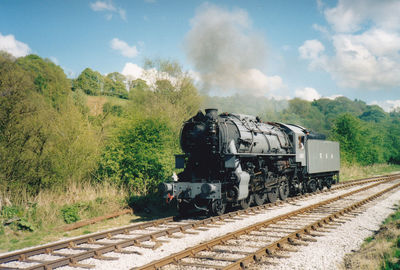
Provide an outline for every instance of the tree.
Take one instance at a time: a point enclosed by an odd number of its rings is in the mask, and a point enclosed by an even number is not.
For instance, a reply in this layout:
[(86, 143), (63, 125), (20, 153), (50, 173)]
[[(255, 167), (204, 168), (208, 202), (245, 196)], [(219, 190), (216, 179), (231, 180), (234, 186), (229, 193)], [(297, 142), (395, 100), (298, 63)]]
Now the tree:
[(373, 122), (377, 123), (385, 121), (387, 119), (387, 115), (382, 108), (381, 108), (377, 105), (367, 105), (365, 110), (359, 117), (361, 120), (369, 122)]
[(308, 129), (318, 132), (326, 134), (328, 131), (329, 127), (327, 127), (324, 115), (320, 111), (319, 109), (314, 106), (312, 106), (311, 102), (307, 101), (297, 98), (296, 98), (289, 101), (289, 107), (282, 112), (282, 120), (289, 123), (298, 124), (303, 126)]
[(69, 94), (71, 87), (70, 83), (65, 74), (63, 70), (58, 66), (48, 59), (43, 59), (36, 55), (29, 55), (17, 59), (16, 64), (26, 70), (31, 77), (34, 83), (36, 91), (41, 94), (47, 99), (48, 99), (53, 106), (57, 109), (64, 102)]
[(73, 90), (78, 89), (79, 89), (83, 90), (86, 94), (91, 95), (99, 95), (103, 94), (104, 90), (104, 79), (102, 75), (100, 73), (89, 68), (86, 68), (78, 77), (73, 83)]
[[(98, 154), (97, 149), (99, 141), (93, 128), (75, 105), (70, 90), (66, 90), (68, 80), (65, 75), (59, 73), (60, 69), (53, 64), (36, 56), (28, 56), (17, 60), (4, 54), (0, 54), (0, 185), (3, 190), (18, 193), (25, 191), (31, 194), (35, 194), (44, 188), (59, 187), (74, 179), (81, 179), (95, 167)], [(37, 77), (43, 79), (38, 83)]]
[(174, 134), (166, 121), (162, 119), (154, 117), (146, 117), (136, 115), (123, 123), (106, 146), (101, 159), (99, 171), (100, 175), (118, 184), (128, 186), (134, 194), (144, 195), (150, 192), (154, 192), (159, 183), (166, 180), (172, 174), (174, 149)]
[(335, 123), (332, 129), (332, 139), (340, 143), (341, 159), (350, 164), (357, 162), (359, 154), (361, 154), (363, 145), (365, 145), (365, 139), (362, 135), (362, 128), (361, 121), (352, 115), (347, 113), (338, 117), (335, 121)]
[(201, 98), (194, 84), (192, 79), (187, 72), (183, 72), (179, 64), (175, 62), (159, 60), (154, 61), (147, 61), (147, 70), (152, 70), (147, 76), (154, 76), (154, 84), (148, 84), (142, 80), (136, 80), (130, 83), (131, 91), (130, 95), (131, 101), (131, 108), (135, 111), (144, 112), (146, 116), (155, 116), (167, 119), (170, 123), (174, 130), (178, 133), (183, 122), (193, 115), (199, 110), (201, 102)]

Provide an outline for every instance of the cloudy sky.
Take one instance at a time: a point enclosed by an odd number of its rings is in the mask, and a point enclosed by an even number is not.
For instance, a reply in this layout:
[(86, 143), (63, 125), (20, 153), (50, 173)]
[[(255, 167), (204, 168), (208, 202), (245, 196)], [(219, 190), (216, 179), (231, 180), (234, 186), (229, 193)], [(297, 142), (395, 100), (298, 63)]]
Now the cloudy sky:
[(214, 95), (230, 95), (234, 93), (245, 93), (282, 99), (298, 97), (308, 100), (324, 97), (346, 96), (352, 99), (361, 99), (370, 104), (379, 104), (387, 110), (400, 105), (400, 0), (341, 0), (337, 1), (317, 0), (292, 1), (242, 0), (201, 1), (153, 0), (76, 0), (62, 1), (0, 0), (0, 50), (5, 50), (17, 57), (32, 53), (49, 58), (64, 69), (69, 77), (76, 77), (84, 68), (89, 67), (104, 73), (119, 71), (134, 78), (140, 76), (144, 60), (158, 58), (176, 60), (195, 77), (200, 88)]

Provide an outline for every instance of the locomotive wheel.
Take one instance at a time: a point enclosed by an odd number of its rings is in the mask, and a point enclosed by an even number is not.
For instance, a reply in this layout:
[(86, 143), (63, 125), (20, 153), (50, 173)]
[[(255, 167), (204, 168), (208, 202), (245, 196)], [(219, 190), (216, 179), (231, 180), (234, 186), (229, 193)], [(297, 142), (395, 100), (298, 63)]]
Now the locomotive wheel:
[(214, 201), (211, 203), (211, 212), (213, 215), (217, 215), (219, 216), (225, 213), (226, 207), (226, 203), (225, 203), (220, 199), (216, 200), (212, 200)]
[(310, 180), (308, 184), (308, 190), (310, 193), (315, 192), (317, 188), (317, 184), (315, 180), (313, 179), (314, 180)]
[(330, 189), (333, 181), (332, 182), (332, 178), (327, 178), (326, 181), (326, 186), (329, 190)]
[(289, 193), (289, 186), (287, 182), (285, 181), (283, 182), (281, 182), (279, 189), (279, 196), (282, 201), (286, 199), (288, 197)]
[(246, 199), (242, 199), (240, 202), (240, 205), (242, 209), (247, 209), (251, 204), (253, 200), (253, 195), (249, 195)]
[(323, 182), (321, 179), (318, 179), (317, 182), (317, 188), (322, 191), (324, 187)]
[(279, 191), (278, 188), (274, 187), (275, 188), (270, 188), (272, 189), (268, 192), (267, 193), (267, 197), (269, 202), (272, 203), (276, 202), (276, 199), (277, 201)]
[(264, 204), (265, 200), (266, 202), (267, 194), (265, 193), (255, 193), (254, 196), (254, 201), (255, 205), (259, 206), (263, 204)]
[(303, 195), (307, 193), (306, 184), (305, 186), (304, 182), (303, 182), (299, 184), (299, 191), (301, 195)]

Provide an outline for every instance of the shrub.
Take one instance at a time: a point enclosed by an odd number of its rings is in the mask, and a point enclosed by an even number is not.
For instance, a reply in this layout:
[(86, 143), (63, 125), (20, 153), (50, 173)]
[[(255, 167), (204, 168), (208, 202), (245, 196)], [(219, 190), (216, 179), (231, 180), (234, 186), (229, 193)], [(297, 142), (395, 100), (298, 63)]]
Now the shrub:
[(77, 204), (73, 204), (75, 205), (67, 205), (62, 208), (61, 211), (62, 216), (65, 222), (66, 223), (68, 224), (73, 223), (80, 220), (79, 211), (79, 205)]
[(144, 118), (130, 119), (118, 129), (115, 135), (112, 139), (106, 146), (102, 155), (99, 171), (102, 176), (118, 184), (128, 186), (133, 193), (143, 195), (149, 193), (154, 192), (159, 183), (164, 180), (172, 174), (173, 164), (173, 156), (175, 151), (174, 144), (174, 135), (166, 121), (155, 117), (146, 117)]

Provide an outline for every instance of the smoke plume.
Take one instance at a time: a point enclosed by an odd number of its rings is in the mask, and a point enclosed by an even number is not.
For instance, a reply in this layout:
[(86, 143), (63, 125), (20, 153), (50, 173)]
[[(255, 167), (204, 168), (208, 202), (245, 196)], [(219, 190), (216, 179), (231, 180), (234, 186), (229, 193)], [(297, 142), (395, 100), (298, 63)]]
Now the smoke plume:
[(221, 90), (227, 93), (236, 92), (250, 94), (258, 96), (265, 95), (268, 91), (280, 88), (282, 87), (282, 79), (278, 76), (267, 76), (261, 71), (264, 67), (266, 60), (266, 43), (262, 36), (252, 29), (252, 23), (248, 16), (247, 12), (241, 9), (236, 9), (232, 11), (226, 10), (211, 4), (205, 4), (198, 9), (195, 16), (191, 21), (191, 28), (186, 37), (185, 42), (185, 48), (188, 59), (194, 65), (195, 71), (199, 73), (200, 78), (204, 88), (211, 90)]

